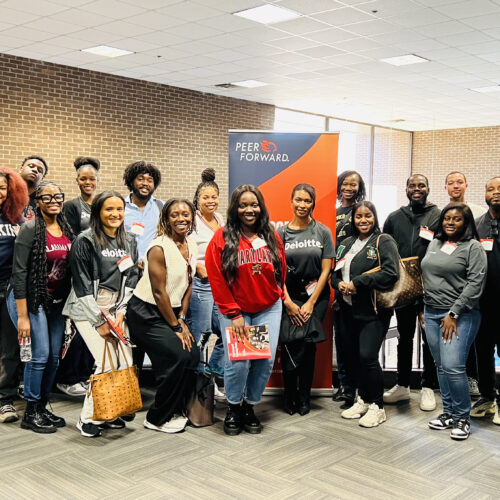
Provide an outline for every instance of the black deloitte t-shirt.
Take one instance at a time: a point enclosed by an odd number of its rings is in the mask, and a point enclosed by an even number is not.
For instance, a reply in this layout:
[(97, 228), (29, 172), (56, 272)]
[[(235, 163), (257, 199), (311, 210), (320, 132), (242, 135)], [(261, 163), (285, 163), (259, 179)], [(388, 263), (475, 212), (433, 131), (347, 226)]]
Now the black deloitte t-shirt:
[[(335, 258), (335, 253), (333, 241), (330, 229), (317, 221), (312, 221), (307, 228), (300, 230), (290, 229), (287, 225), (280, 228), (278, 232), (284, 244), (287, 266), (287, 273), (286, 284), (288, 292), (291, 298), (303, 301), (307, 301), (309, 297), (306, 288), (310, 283), (318, 280), (321, 274), (321, 269), (322, 259)], [(329, 294), (328, 286), (326, 286), (321, 296)]]
[(99, 288), (104, 288), (113, 292), (120, 292), (122, 275), (118, 266), (118, 261), (129, 254), (127, 251), (119, 247), (116, 239), (106, 236), (108, 243), (105, 249), (100, 249), (100, 265)]

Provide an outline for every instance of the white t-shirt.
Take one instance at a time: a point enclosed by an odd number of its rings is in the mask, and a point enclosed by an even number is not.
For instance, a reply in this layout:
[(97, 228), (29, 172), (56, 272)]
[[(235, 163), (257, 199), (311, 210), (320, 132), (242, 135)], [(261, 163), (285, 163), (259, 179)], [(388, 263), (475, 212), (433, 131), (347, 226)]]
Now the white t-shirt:
[[(211, 240), (215, 232), (207, 223), (198, 210), (196, 213), (196, 229), (190, 236), (197, 244), (198, 253), (196, 263), (200, 263), (205, 265), (205, 257), (206, 251), (208, 244)], [(213, 214), (218, 223), (218, 226), (221, 227), (224, 225), (223, 217), (216, 213)]]
[[(346, 283), (350, 283), (350, 266), (353, 259), (364, 247), (370, 238), (365, 238), (363, 241), (358, 238), (344, 257), (345, 259), (345, 263), (341, 271), (342, 273), (342, 280)], [(350, 305), (352, 305), (352, 298), (347, 295), (342, 295), (343, 300)]]

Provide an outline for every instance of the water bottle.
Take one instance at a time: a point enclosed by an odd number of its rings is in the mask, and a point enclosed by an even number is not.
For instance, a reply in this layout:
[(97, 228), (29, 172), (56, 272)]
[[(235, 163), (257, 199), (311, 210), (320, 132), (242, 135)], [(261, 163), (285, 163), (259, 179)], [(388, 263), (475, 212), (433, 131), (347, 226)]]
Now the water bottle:
[(25, 338), (21, 341), (20, 348), (20, 358), (22, 362), (27, 362), (31, 361), (32, 357), (31, 343), (31, 339), (29, 338)]

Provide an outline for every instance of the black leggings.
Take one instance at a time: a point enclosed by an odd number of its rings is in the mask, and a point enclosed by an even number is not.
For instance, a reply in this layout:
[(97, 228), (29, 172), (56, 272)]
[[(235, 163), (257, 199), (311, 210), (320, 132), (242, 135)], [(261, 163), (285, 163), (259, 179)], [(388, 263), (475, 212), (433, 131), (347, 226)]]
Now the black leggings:
[(387, 331), (385, 325), (388, 323), (384, 317), (378, 317), (368, 320), (363, 320), (354, 318), (352, 312), (352, 307), (346, 304), (342, 304), (342, 310), (347, 330), (352, 337), (353, 342), (357, 347), (359, 354), (359, 382), (358, 393), (360, 398), (366, 403), (375, 403), (381, 408), (383, 408), (383, 394), (384, 390), (383, 381), (383, 373), (379, 361), (379, 352)]

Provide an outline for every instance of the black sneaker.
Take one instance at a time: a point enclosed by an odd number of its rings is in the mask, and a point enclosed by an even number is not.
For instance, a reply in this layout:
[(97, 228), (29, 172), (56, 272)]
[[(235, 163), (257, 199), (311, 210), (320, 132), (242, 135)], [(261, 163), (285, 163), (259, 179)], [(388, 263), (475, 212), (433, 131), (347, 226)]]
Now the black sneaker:
[(245, 431), (252, 434), (259, 434), (262, 430), (262, 426), (258, 418), (254, 414), (253, 406), (244, 401), (243, 406), (243, 426)]
[(439, 430), (444, 430), (453, 427), (454, 423), (453, 419), (451, 415), (447, 413), (444, 413), (440, 415), (435, 419), (431, 420), (428, 424), (428, 425), (430, 429)]
[(125, 426), (125, 421), (120, 418), (111, 421), (107, 421), (97, 426), (101, 429), (123, 429)]
[(80, 418), (78, 422), (76, 425), (77, 429), (80, 430), (82, 436), (90, 438), (99, 437), (101, 434), (101, 429), (96, 425), (92, 423), (83, 423)]
[(131, 422), (135, 419), (136, 415), (135, 413), (130, 413), (132, 414), (123, 415), (120, 417), (123, 421), (127, 422)]
[(242, 409), (240, 405), (228, 404), (226, 416), (224, 422), (224, 432), (229, 435), (237, 435), (241, 433), (242, 429)]
[(55, 415), (50, 411), (46, 408), (41, 408), (41, 410), (40, 410), (52, 424), (54, 427), (59, 428), (63, 427), (66, 425), (65, 418), (61, 417)]
[(453, 428), (450, 434), (451, 439), (458, 440), (464, 440), (468, 438), (470, 434), (470, 422), (467, 418), (463, 418), (454, 422)]

